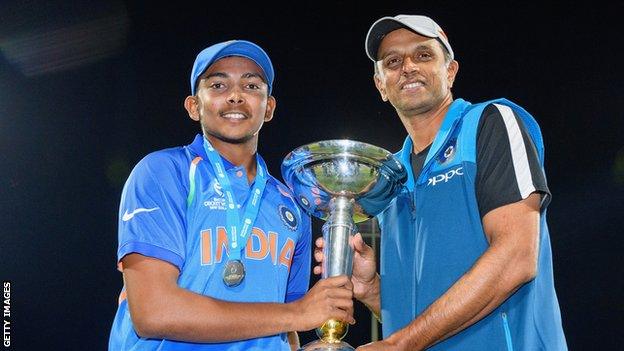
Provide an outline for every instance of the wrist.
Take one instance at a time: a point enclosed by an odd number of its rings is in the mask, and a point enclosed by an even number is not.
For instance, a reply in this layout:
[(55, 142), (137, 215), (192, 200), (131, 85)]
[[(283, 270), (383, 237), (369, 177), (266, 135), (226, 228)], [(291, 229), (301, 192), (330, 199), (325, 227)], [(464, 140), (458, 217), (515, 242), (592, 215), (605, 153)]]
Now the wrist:
[(300, 311), (299, 304), (299, 300), (284, 304), (285, 311), (284, 315), (285, 319), (285, 324), (288, 331), (300, 331), (304, 329), (299, 318), (300, 314), (296, 311)]
[(419, 351), (424, 349), (420, 347), (411, 342), (410, 337), (405, 335), (400, 331), (393, 334), (388, 337), (388, 338), (383, 340), (392, 350)]
[(380, 278), (378, 274), (374, 274), (376, 275), (370, 280), (366, 282), (362, 282), (363, 287), (362, 292), (363, 293), (357, 294), (354, 293), (354, 297), (358, 300), (367, 305), (373, 305), (378, 304), (380, 293)]

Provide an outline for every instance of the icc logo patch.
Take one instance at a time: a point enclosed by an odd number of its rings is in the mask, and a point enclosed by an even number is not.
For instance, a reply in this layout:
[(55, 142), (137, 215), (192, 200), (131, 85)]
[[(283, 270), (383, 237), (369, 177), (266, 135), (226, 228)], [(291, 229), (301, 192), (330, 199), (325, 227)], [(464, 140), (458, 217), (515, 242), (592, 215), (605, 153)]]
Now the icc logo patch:
[(286, 207), (287, 206), (281, 205), (278, 208), (278, 212), (281, 219), (285, 226), (289, 229), (293, 231), (297, 229), (298, 224), (297, 219), (291, 210)]

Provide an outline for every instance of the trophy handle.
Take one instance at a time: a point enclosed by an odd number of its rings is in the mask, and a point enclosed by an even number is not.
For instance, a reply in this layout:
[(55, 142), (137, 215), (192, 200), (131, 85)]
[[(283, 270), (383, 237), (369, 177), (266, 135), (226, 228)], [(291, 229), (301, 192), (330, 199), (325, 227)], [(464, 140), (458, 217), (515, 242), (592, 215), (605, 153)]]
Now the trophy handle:
[[(352, 267), (353, 251), (350, 245), (351, 236), (355, 233), (355, 224), (353, 220), (353, 201), (345, 196), (339, 196), (332, 199), (330, 203), (330, 216), (323, 226), (324, 250), (323, 271), (322, 278), (332, 277), (342, 275), (346, 275), (350, 277), (352, 273)], [(348, 324), (338, 320), (330, 319), (320, 327), (316, 329), (316, 333), (321, 340), (330, 343), (339, 343), (341, 339), (345, 336), (348, 330)]]

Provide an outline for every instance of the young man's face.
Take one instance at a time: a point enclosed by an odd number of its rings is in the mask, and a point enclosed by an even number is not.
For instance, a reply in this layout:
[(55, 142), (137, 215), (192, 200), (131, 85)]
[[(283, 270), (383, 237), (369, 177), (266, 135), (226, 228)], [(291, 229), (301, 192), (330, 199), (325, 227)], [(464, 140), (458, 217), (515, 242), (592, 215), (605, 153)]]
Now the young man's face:
[(387, 34), (380, 44), (378, 52), (377, 73), (375, 77), (375, 83), (383, 99), (388, 100), (401, 114), (409, 116), (426, 112), (440, 104), (450, 93), (458, 66), (456, 61), (445, 63), (445, 51), (436, 39), (422, 36), (406, 29), (398, 29)]
[(196, 100), (195, 111), (188, 111), (192, 118), (200, 121), (204, 133), (207, 137), (211, 136), (225, 142), (239, 144), (257, 140), (258, 133), (264, 123), (272, 119), (276, 99), (268, 95), (268, 86), (263, 79), (262, 69), (252, 60), (241, 57), (233, 56), (219, 59), (215, 62), (203, 73), (198, 82)]

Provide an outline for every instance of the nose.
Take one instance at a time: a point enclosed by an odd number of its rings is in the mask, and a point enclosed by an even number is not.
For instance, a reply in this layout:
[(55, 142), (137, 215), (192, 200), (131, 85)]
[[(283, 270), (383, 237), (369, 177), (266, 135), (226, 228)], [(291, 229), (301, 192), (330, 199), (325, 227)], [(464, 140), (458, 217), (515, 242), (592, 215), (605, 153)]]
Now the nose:
[(236, 105), (241, 104), (245, 101), (239, 87), (235, 87), (233, 88), (232, 88), (228, 97), (228, 103)]
[(414, 60), (409, 56), (408, 56), (404, 58), (402, 68), (402, 74), (404, 75), (408, 75), (413, 72), (418, 71), (419, 67), (416, 61)]

